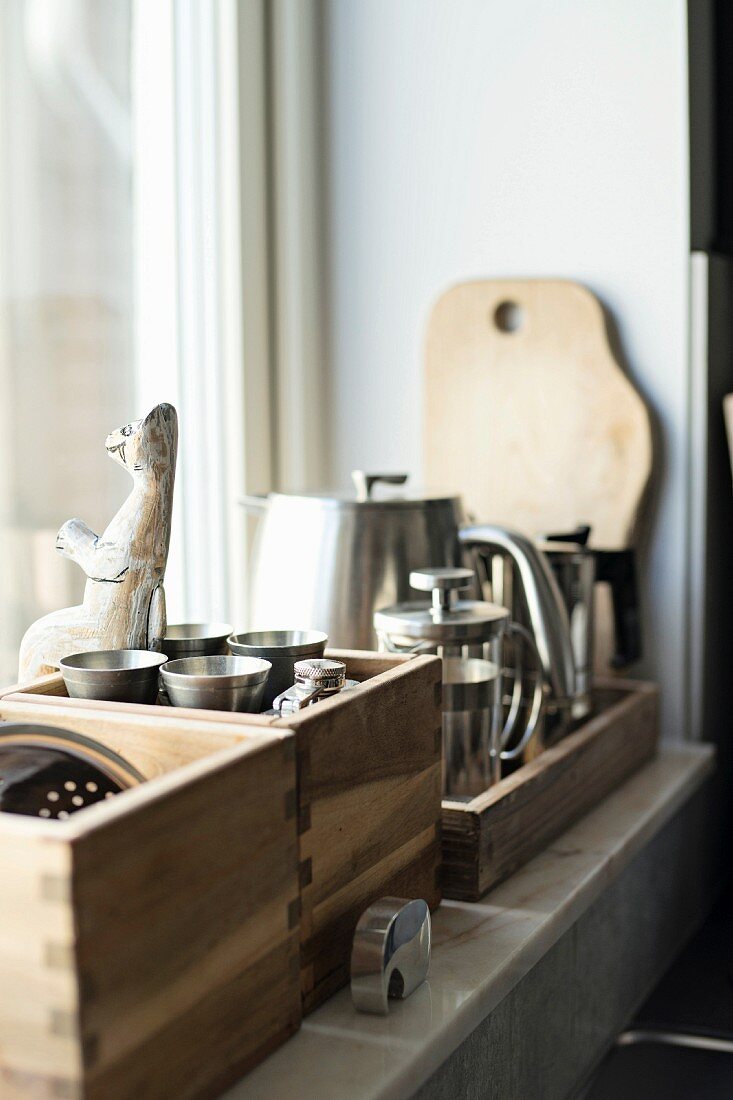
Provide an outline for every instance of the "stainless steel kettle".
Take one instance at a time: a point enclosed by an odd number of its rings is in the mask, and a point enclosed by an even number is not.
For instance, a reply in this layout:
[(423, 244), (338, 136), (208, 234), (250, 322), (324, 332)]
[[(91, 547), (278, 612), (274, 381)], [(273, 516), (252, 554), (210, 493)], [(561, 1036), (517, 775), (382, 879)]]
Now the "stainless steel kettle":
[(457, 566), (475, 551), (491, 552), (498, 545), (513, 558), (524, 594), (529, 627), (533, 633), (554, 705), (562, 710), (571, 703), (575, 690), (575, 673), (567, 610), (549, 564), (529, 538), (495, 527), (462, 527), (463, 511), (460, 496), (443, 494), (413, 495), (403, 489), (408, 476), (354, 473), (355, 493), (271, 494), (267, 497), (247, 497), (243, 503), (263, 514), (254, 549), (250, 596), (251, 629), (309, 628), (327, 632), (331, 647), (375, 650), (378, 644), (372, 621), (375, 610), (413, 598), (409, 583), (410, 572), (432, 566)]

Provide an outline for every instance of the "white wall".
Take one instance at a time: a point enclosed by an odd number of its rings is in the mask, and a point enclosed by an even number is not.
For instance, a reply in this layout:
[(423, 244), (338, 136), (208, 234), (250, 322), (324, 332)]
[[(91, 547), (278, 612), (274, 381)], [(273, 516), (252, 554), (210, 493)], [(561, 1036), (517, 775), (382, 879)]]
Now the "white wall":
[(647, 584), (646, 671), (664, 676), (666, 733), (680, 732), (685, 709), (686, 473), (688, 363), (688, 193), (686, 21), (684, 0), (460, 0), (328, 0), (326, 12), (326, 82), (328, 302), (333, 437), (331, 441), (332, 482), (343, 483), (352, 467), (421, 470), (421, 341), (430, 304), (448, 284), (474, 277), (558, 275), (586, 282), (614, 313), (633, 375), (657, 413), (664, 435), (663, 478)]

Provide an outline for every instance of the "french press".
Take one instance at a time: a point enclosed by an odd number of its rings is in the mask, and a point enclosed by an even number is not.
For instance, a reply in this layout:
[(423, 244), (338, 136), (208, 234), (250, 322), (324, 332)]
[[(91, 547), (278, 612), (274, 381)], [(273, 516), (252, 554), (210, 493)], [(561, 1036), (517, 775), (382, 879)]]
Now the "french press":
[(460, 591), (476, 585), (475, 572), (464, 568), (438, 567), (410, 572), (410, 584), (415, 589), (431, 593), (431, 601), (404, 602), (377, 611), (373, 619), (381, 650), (396, 653), (435, 653), (443, 658), (443, 691), (444, 795), (455, 798), (472, 798), (500, 779), (502, 762), (520, 757), (537, 729), (543, 702), (543, 681), (539, 673), (536, 679), (529, 714), (518, 742), (515, 738), (521, 702), (515, 691), (508, 701), (507, 715), (504, 719), (503, 642), (508, 635), (518, 635), (533, 651), (538, 669), (541, 664), (530, 632), (510, 621), (507, 609), (485, 601), (457, 598)]

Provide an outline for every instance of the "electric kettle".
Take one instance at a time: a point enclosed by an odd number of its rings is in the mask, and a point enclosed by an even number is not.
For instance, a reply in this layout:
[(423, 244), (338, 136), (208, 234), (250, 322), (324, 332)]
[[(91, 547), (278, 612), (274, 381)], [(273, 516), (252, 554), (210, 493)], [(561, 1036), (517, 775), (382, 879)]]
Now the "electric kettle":
[(251, 629), (309, 628), (327, 632), (331, 647), (376, 650), (378, 645), (372, 616), (379, 608), (413, 599), (409, 578), (412, 571), (438, 566), (458, 566), (474, 552), (492, 553), (500, 538), (502, 549), (512, 557), (525, 599), (528, 627), (533, 635), (554, 710), (569, 713), (576, 690), (574, 660), (567, 609), (548, 561), (529, 538), (503, 529), (462, 526), (464, 515), (459, 495), (406, 491), (407, 474), (369, 474), (359, 471), (352, 474), (356, 491), (348, 494), (317, 492), (295, 494), (273, 493), (266, 497), (246, 497), (244, 505), (262, 514), (254, 546), (250, 593)]

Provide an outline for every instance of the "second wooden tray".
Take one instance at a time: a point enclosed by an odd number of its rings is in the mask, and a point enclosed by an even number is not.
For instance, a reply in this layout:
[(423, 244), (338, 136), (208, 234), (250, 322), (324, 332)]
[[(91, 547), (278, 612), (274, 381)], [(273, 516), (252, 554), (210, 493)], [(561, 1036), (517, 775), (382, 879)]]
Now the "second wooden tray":
[(443, 894), (452, 899), (476, 901), (514, 872), (654, 755), (658, 737), (658, 688), (651, 683), (620, 681), (599, 681), (595, 690), (596, 714), (579, 729), (498, 784), (470, 801), (442, 801)]

